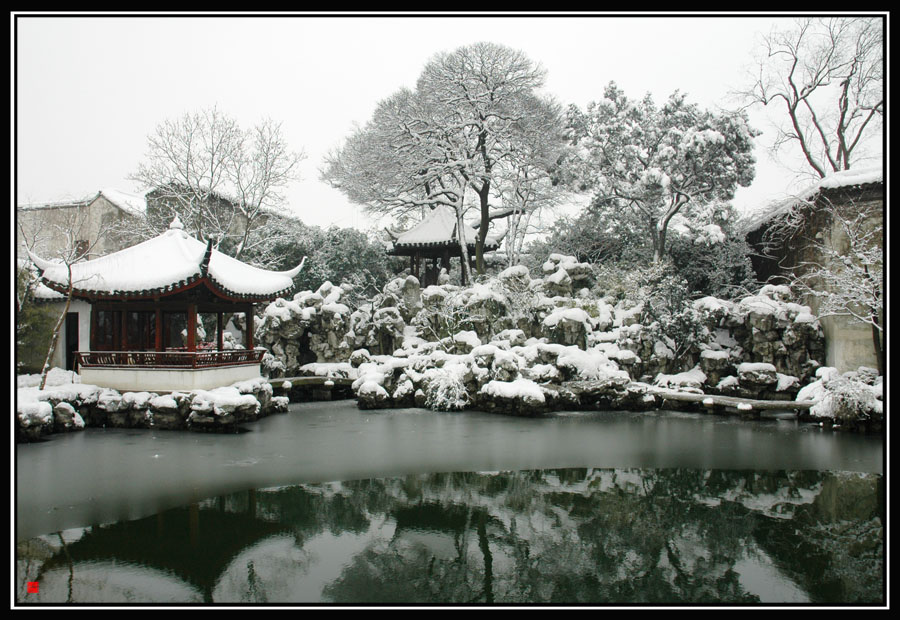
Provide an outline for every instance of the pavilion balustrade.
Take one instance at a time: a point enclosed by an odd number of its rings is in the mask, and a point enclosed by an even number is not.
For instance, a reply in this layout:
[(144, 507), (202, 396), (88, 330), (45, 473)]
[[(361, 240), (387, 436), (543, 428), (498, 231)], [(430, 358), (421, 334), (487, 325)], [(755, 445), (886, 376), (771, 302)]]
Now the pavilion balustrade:
[(75, 354), (76, 366), (89, 367), (132, 367), (172, 369), (185, 369), (208, 368), (260, 363), (266, 350), (260, 349), (235, 349), (222, 351), (211, 350), (205, 351), (97, 351), (79, 352)]

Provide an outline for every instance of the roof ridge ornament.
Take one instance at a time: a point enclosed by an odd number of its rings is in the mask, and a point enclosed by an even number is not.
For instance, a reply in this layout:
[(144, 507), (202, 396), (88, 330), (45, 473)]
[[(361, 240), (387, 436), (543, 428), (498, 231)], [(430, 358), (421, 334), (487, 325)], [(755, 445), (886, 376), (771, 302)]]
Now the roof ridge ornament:
[(207, 243), (207, 247), (200, 266), (201, 274), (204, 278), (207, 275), (213, 248), (212, 246), (213, 242), (213, 238), (209, 238)]
[(178, 216), (177, 212), (173, 219), (168, 228), (171, 230), (182, 230), (184, 227)]

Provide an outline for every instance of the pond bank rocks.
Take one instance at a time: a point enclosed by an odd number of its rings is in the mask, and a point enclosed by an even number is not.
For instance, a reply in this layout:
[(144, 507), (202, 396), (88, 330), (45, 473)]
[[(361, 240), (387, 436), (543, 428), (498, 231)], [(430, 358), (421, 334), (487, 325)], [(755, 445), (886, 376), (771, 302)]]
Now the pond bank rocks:
[(237, 432), (237, 424), (253, 421), (270, 414), (287, 411), (288, 399), (283, 396), (273, 396), (272, 386), (265, 379), (255, 379), (220, 388), (163, 394), (144, 392), (132, 392), (120, 393), (114, 390), (86, 384), (63, 384), (47, 387), (43, 392), (34, 387), (19, 387), (17, 410), (17, 442), (36, 441), (49, 433), (77, 431), (87, 427), (146, 428), (208, 432)]

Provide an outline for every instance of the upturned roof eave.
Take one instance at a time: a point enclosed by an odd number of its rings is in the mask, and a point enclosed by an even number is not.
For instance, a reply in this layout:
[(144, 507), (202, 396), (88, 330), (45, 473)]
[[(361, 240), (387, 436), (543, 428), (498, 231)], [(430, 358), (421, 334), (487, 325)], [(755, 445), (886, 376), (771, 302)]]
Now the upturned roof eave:
[[(72, 292), (72, 299), (81, 299), (89, 302), (102, 301), (109, 301), (148, 300), (173, 296), (204, 284), (213, 294), (222, 299), (236, 303), (260, 303), (269, 301), (291, 294), (293, 286), (266, 295), (236, 293), (224, 286), (208, 275), (198, 274), (189, 278), (163, 286), (150, 289), (103, 291), (73, 287)], [(67, 287), (56, 282), (42, 277), (41, 281), (50, 289), (65, 296), (68, 292)]]

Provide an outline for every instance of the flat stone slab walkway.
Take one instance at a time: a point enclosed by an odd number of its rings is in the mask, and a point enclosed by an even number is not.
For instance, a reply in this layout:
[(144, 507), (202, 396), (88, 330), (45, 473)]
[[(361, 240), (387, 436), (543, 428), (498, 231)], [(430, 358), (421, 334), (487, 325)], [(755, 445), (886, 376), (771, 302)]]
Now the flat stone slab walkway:
[(275, 387), (284, 382), (289, 382), (294, 386), (325, 386), (327, 382), (331, 382), (332, 385), (351, 386), (355, 379), (349, 378), (345, 378), (318, 376), (299, 376), (297, 377), (289, 377), (270, 379), (266, 380)]
[(770, 400), (758, 400), (739, 397), (681, 392), (677, 392), (659, 388), (651, 387), (650, 392), (662, 399), (675, 401), (701, 403), (709, 407), (719, 406), (747, 410), (808, 410), (816, 403), (812, 401)]

